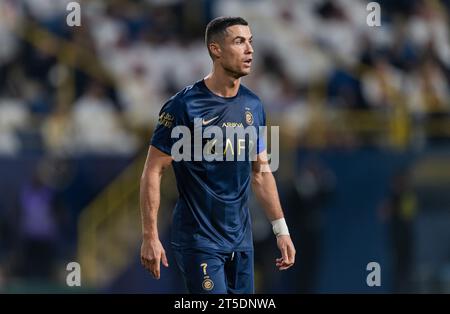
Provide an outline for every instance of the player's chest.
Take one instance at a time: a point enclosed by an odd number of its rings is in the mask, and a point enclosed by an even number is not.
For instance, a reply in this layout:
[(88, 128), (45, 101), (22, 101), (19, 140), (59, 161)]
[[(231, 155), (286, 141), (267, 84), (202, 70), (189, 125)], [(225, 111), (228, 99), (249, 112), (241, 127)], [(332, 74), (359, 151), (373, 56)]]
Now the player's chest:
[(257, 116), (254, 109), (250, 106), (242, 105), (221, 105), (217, 106), (207, 107), (197, 110), (190, 115), (190, 121), (192, 126), (197, 126), (201, 125), (202, 127), (215, 126), (223, 129), (228, 128), (246, 128), (246, 127), (258, 125)]

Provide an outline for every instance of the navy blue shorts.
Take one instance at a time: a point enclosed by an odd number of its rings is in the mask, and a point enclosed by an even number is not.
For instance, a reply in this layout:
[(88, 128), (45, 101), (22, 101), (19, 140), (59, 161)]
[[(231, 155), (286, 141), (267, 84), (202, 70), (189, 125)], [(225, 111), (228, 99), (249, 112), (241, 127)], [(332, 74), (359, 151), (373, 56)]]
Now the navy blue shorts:
[(173, 249), (177, 264), (184, 278), (186, 286), (189, 292), (195, 294), (254, 294), (254, 279), (253, 256), (253, 251), (226, 253), (216, 252), (211, 250), (201, 249)]

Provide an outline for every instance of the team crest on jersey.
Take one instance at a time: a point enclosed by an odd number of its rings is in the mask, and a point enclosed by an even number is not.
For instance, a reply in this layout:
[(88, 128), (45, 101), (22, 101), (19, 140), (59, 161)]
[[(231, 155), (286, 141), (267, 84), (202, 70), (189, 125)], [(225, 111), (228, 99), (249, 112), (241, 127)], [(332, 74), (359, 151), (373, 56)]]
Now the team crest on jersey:
[(207, 291), (211, 291), (213, 289), (214, 285), (213, 281), (211, 279), (207, 278), (206, 280), (205, 278), (202, 284), (202, 288)]
[(245, 114), (245, 119), (247, 124), (249, 125), (253, 125), (253, 116), (251, 112), (250, 111), (246, 111)]

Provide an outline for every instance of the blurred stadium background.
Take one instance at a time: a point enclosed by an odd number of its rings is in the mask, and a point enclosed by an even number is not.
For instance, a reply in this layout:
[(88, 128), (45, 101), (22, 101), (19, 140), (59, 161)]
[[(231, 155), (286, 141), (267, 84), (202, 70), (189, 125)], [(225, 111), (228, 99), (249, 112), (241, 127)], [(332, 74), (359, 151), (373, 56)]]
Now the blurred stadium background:
[[(269, 293), (330, 292), (390, 293), (395, 292), (450, 292), (450, 47), (449, 20), (450, 0), (377, 1), (381, 6), (382, 27), (369, 27), (366, 23), (368, 1), (354, 0), (324, 1), (211, 0), (79, 1), (82, 10), (81, 27), (66, 26), (66, 0), (0, 0), (0, 292), (131, 292), (170, 293), (185, 292), (169, 246), (170, 216), (177, 194), (171, 171), (163, 179), (160, 215), (161, 236), (169, 254), (170, 268), (162, 270), (162, 280), (156, 281), (140, 266), (139, 182), (145, 155), (160, 107), (170, 95), (208, 74), (211, 62), (203, 42), (204, 27), (209, 20), (220, 15), (242, 16), (249, 21), (254, 36), (255, 58), (253, 73), (243, 81), (262, 98), (270, 124), (281, 126), (281, 162), (276, 175), (285, 212), (298, 252), (295, 268), (279, 273), (273, 263), (278, 253), (270, 226), (258, 204), (252, 199), (255, 249), (256, 292)], [(81, 263), (82, 287), (66, 287), (66, 264), (72, 261)], [(381, 265), (381, 287), (366, 286), (367, 264), (374, 261)]]

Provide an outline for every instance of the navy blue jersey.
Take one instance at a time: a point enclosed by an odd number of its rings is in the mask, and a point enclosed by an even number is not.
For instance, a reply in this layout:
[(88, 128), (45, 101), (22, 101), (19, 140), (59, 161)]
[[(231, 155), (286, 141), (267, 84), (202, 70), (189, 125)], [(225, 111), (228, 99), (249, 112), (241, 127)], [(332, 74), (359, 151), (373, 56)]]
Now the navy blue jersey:
[[(253, 143), (257, 154), (265, 149), (263, 137), (257, 137), (255, 142), (248, 138), (242, 139), (234, 137), (233, 146), (226, 136), (227, 128), (246, 128), (250, 126), (254, 128), (265, 126), (265, 114), (260, 99), (247, 88), (241, 85), (236, 96), (227, 98), (216, 95), (209, 90), (202, 79), (193, 85), (185, 88), (168, 100), (161, 110), (158, 123), (150, 144), (167, 154), (171, 155), (173, 145), (180, 139), (171, 137), (172, 130), (178, 126), (186, 126), (194, 137), (194, 129), (200, 118), (202, 128), (212, 126), (221, 128), (224, 134), (221, 152), (224, 156), (224, 160), (231, 155), (234, 161), (225, 161), (198, 159), (176, 161), (172, 163), (177, 182), (179, 197), (173, 213), (172, 244), (177, 248), (204, 248), (224, 252), (253, 250), (250, 215), (247, 203), (251, 184), (251, 163), (249, 158), (239, 159), (241, 154), (248, 154)], [(208, 138), (201, 141), (202, 149), (208, 142)], [(193, 155), (195, 146), (192, 139), (191, 151)]]

